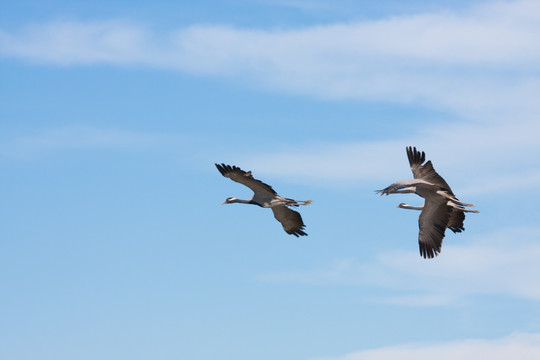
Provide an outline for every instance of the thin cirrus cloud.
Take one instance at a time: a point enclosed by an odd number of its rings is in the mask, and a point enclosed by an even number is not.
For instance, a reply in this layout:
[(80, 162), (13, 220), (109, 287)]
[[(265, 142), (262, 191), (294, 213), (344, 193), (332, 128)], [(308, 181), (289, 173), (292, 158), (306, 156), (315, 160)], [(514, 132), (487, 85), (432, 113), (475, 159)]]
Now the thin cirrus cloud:
[[(471, 178), (483, 183), (492, 178), (503, 179), (493, 190), (508, 187), (516, 177), (529, 188), (539, 176), (529, 166), (538, 164), (540, 149), (535, 136), (539, 130), (540, 105), (536, 96), (540, 91), (540, 20), (540, 2), (522, 0), (482, 4), (464, 10), (391, 17), (375, 20), (314, 26), (292, 29), (249, 29), (215, 25), (195, 25), (163, 33), (155, 32), (135, 24), (112, 20), (97, 22), (57, 22), (30, 25), (14, 31), (0, 30), (0, 56), (63, 66), (76, 66), (106, 63), (121, 66), (129, 65), (159, 67), (177, 71), (235, 77), (265, 87), (319, 97), (356, 99), (408, 103), (418, 106), (442, 108), (456, 114), (457, 124), (429, 125), (416, 129), (417, 135), (378, 143), (304, 145), (267, 154), (256, 154), (244, 163), (266, 163), (268, 172), (281, 175), (287, 168), (287, 175), (318, 182), (353, 181), (398, 176), (399, 164), (403, 158), (396, 155), (406, 145), (416, 145), (427, 151), (438, 168), (447, 163), (450, 170), (469, 171)], [(358, 166), (358, 159), (364, 159), (377, 153), (378, 164)], [(469, 189), (470, 193), (487, 190), (482, 187)], [(496, 166), (506, 163), (502, 170)], [(321, 168), (333, 170), (321, 172)]]
[(35, 62), (62, 65), (85, 65), (99, 63), (111, 63), (116, 64), (152, 62), (144, 51), (149, 49), (150, 39), (147, 31), (138, 27), (120, 23), (115, 21), (105, 21), (92, 23), (74, 22), (59, 22), (44, 24), (37, 24), (29, 25), (16, 34), (10, 34), (4, 31), (0, 31), (0, 54), (7, 56), (24, 59)]
[(538, 2), (523, 0), (512, 2), (490, 3), (454, 13), (448, 12), (392, 17), (380, 20), (332, 24), (293, 29), (246, 29), (217, 25), (195, 25), (164, 33), (157, 33), (136, 25), (112, 20), (99, 22), (66, 22), (30, 25), (18, 31), (0, 31), (0, 55), (36, 62), (64, 65), (85, 65), (99, 63), (161, 67), (180, 71), (242, 77), (261, 86), (331, 98), (350, 98), (413, 103), (447, 108), (457, 112), (471, 112), (491, 105), (539, 108), (532, 99), (531, 90), (540, 89), (537, 79), (540, 56), (540, 23), (535, 15), (540, 9)]
[(511, 360), (515, 359), (526, 360), (532, 360), (540, 357), (540, 334), (536, 333), (513, 333), (502, 338), (490, 339), (469, 339), (438, 343), (422, 344), (417, 343), (385, 347), (355, 352), (343, 356), (318, 358), (311, 360), (392, 360), (396, 359), (405, 360), (412, 360), (431, 359), (435, 356), (437, 359), (444, 360), (476, 360), (480, 358), (495, 360)]
[[(492, 191), (507, 187), (517, 179), (527, 187), (532, 187), (539, 174), (531, 170), (540, 160), (540, 147), (536, 139), (540, 106), (536, 94), (540, 93), (540, 20), (540, 2), (529, 0), (484, 3), (464, 10), (419, 14), (348, 23), (340, 23), (292, 29), (250, 29), (216, 25), (196, 25), (161, 33), (134, 24), (115, 20), (96, 22), (56, 22), (30, 25), (18, 30), (0, 30), (0, 56), (62, 66), (76, 66), (106, 63), (118, 66), (150, 66), (191, 73), (229, 76), (278, 90), (329, 98), (347, 98), (405, 103), (426, 107), (442, 108), (456, 114), (457, 124), (425, 125), (410, 137), (372, 143), (306, 145), (259, 154), (245, 159), (245, 163), (267, 164), (265, 171), (319, 182), (353, 181), (371, 179), (377, 180), (409, 177), (398, 172), (403, 157), (396, 155), (407, 145), (416, 145), (427, 151), (437, 168), (468, 172), (471, 183), (484, 183), (496, 178), (498, 184), (491, 184)], [(365, 159), (377, 154), (377, 163), (358, 166), (358, 159)], [(487, 187), (468, 187), (468, 193), (485, 192)]]
[(22, 136), (6, 140), (0, 144), (0, 155), (10, 158), (24, 158), (37, 156), (41, 154), (65, 150), (101, 149), (130, 151), (134, 151), (144, 149), (153, 149), (186, 143), (186, 139), (178, 135), (162, 134), (157, 133), (153, 134), (115, 129), (100, 128), (84, 126), (70, 126), (66, 127), (50, 129), (31, 135)]
[(303, 144), (266, 152), (237, 156), (244, 165), (251, 167), (260, 167), (257, 171), (265, 174), (286, 177), (300, 182), (326, 185), (345, 184), (353, 185), (368, 182), (385, 184), (395, 181), (412, 177), (405, 153), (405, 146), (415, 146), (420, 150), (426, 152), (426, 160), (432, 160), (435, 168), (450, 184), (458, 194), (487, 194), (502, 190), (509, 192), (535, 188), (540, 175), (540, 145), (537, 140), (537, 135), (540, 130), (538, 123), (510, 119), (508, 124), (483, 125), (462, 123), (429, 125), (419, 131), (416, 135), (388, 140), (364, 142), (313, 144)]
[(365, 300), (405, 306), (434, 306), (451, 304), (470, 296), (487, 295), (511, 296), (532, 301), (540, 301), (540, 289), (530, 285), (536, 283), (540, 267), (537, 260), (540, 255), (540, 246), (536, 241), (540, 233), (539, 228), (511, 228), (474, 239), (467, 245), (454, 245), (449, 242), (444, 245), (442, 253), (438, 258), (429, 261), (419, 257), (417, 253), (398, 251), (390, 251), (382, 253), (373, 262), (363, 262), (353, 259), (339, 259), (319, 269), (286, 271), (259, 275), (259, 281), (282, 283), (297, 283), (321, 286), (331, 285), (375, 287), (392, 293), (380, 298), (371, 298)]

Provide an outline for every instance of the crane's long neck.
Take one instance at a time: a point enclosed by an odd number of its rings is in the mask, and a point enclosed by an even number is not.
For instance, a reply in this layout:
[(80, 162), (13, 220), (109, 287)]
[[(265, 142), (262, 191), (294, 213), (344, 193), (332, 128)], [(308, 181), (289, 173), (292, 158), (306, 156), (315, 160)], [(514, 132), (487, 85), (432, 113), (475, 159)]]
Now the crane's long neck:
[(234, 199), (229, 200), (228, 203), (235, 203), (252, 204), (257, 204), (251, 201), (253, 200), (247, 200), (234, 198)]
[(399, 208), (415, 210), (423, 210), (424, 206), (414, 206), (403, 203), (402, 203), (398, 205)]
[(227, 198), (225, 202), (222, 203), (222, 205), (225, 204), (238, 203), (245, 204), (249, 204), (253, 205), (262, 206), (258, 203), (253, 201), (253, 199), (246, 200), (242, 199), (240, 199), (233, 197), (229, 197), (231, 198)]
[[(464, 212), (479, 213), (479, 211), (477, 210), (467, 209), (458, 205), (454, 204), (452, 201), (448, 201), (446, 206), (452, 207), (452, 208), (457, 210), (458, 211)], [(404, 203), (400, 203), (397, 207), (405, 209), (418, 210), (423, 210), (424, 206), (412, 206)]]

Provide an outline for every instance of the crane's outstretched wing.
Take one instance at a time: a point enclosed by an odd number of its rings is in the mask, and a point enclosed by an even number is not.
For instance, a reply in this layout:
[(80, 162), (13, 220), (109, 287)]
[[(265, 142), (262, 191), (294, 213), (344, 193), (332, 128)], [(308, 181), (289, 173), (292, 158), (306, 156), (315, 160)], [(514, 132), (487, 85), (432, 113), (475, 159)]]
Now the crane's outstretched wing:
[(425, 158), (425, 153), (423, 152), (417, 151), (416, 147), (410, 147), (410, 146), (406, 148), (407, 154), (411, 169), (413, 173), (415, 179), (421, 179), (433, 184), (439, 186), (449, 192), (453, 197), (454, 195), (450, 187), (446, 182), (434, 169), (431, 161), (429, 161), (423, 165)]
[(299, 213), (285, 206), (277, 206), (272, 208), (275, 219), (279, 221), (282, 225), (284, 230), (289, 234), (291, 234), (297, 237), (300, 236), (307, 236), (307, 234), (303, 231), (305, 226), (301, 217)]
[(444, 203), (435, 203), (426, 199), (423, 209), (419, 217), (419, 247), (421, 256), (425, 258), (432, 258), (436, 256), (440, 253), (443, 239), (445, 235), (445, 229), (447, 226), (450, 216), (451, 208)]
[(251, 171), (246, 172), (238, 167), (224, 164), (215, 164), (220, 173), (225, 177), (227, 177), (234, 181), (242, 184), (248, 187), (255, 193), (261, 195), (265, 194), (269, 196), (277, 195), (277, 194), (272, 187), (268, 185), (257, 179), (253, 178)]

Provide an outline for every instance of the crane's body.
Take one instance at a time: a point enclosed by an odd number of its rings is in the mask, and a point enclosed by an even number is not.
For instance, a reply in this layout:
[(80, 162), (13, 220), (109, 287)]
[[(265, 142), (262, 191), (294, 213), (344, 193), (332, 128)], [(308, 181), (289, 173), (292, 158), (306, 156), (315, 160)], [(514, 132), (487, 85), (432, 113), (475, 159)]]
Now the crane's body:
[(278, 195), (276, 195), (272, 198), (261, 196), (258, 197), (254, 196), (252, 198), (245, 200), (232, 197), (227, 198), (222, 204), (233, 203), (239, 203), (255, 205), (265, 208), (272, 208), (278, 206), (293, 206), (297, 207), (300, 205), (307, 205), (311, 202), (310, 200), (302, 201), (298, 201), (291, 199), (282, 197)]

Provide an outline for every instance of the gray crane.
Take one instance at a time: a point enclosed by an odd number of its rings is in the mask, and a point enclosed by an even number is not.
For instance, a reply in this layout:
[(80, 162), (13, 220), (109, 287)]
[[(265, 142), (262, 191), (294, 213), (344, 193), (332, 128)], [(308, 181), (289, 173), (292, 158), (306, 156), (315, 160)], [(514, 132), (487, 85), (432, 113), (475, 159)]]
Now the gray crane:
[(419, 245), (420, 255), (426, 258), (433, 258), (440, 253), (443, 239), (447, 227), (455, 233), (465, 231), (463, 224), (466, 212), (478, 213), (479, 211), (466, 208), (474, 205), (462, 202), (457, 199), (448, 184), (434, 169), (431, 161), (425, 163), (425, 153), (419, 151), (414, 147), (407, 147), (406, 151), (414, 179), (399, 181), (390, 185), (384, 189), (376, 191), (381, 195), (399, 193), (415, 193), (425, 199), (424, 205), (416, 207), (402, 203), (396, 207), (407, 209), (422, 210), (419, 219)]
[(284, 230), (289, 234), (296, 236), (308, 236), (304, 231), (305, 225), (299, 213), (287, 207), (290, 206), (297, 207), (301, 205), (307, 205), (311, 203), (311, 200), (299, 201), (280, 196), (274, 191), (272, 187), (253, 177), (251, 171), (246, 172), (238, 167), (224, 164), (215, 164), (220, 173), (225, 177), (242, 184), (251, 189), (254, 193), (253, 197), (247, 200), (238, 199), (234, 197), (229, 197), (221, 204), (239, 203), (257, 205), (264, 208), (271, 208), (273, 212), (275, 219), (281, 223)]

